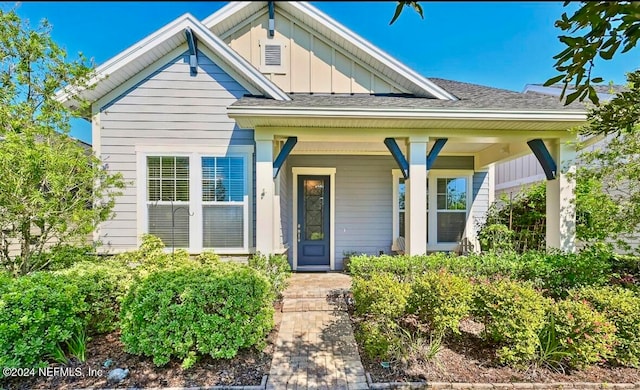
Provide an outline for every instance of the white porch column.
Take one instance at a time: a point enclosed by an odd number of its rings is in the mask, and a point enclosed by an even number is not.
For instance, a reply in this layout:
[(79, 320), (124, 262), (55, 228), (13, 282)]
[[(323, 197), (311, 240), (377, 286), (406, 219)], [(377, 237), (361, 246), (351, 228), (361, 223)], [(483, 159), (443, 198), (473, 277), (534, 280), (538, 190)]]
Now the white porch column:
[(264, 254), (270, 254), (274, 252), (274, 200), (273, 157), (273, 135), (269, 134), (261, 134), (257, 131), (255, 132), (256, 152), (256, 250)]
[(426, 254), (427, 250), (426, 240), (427, 224), (427, 196), (426, 192), (427, 180), (427, 153), (428, 137), (410, 137), (407, 144), (409, 171), (409, 179), (407, 181), (405, 205), (406, 209), (405, 215), (407, 219), (406, 231), (405, 252), (410, 255), (417, 255)]
[(555, 180), (546, 181), (546, 244), (547, 248), (557, 248), (569, 252), (575, 252), (576, 220), (575, 193), (576, 185), (574, 175), (576, 171), (575, 159), (576, 153), (575, 145), (567, 145), (566, 141), (558, 141), (550, 146), (550, 153), (556, 162), (558, 170)]

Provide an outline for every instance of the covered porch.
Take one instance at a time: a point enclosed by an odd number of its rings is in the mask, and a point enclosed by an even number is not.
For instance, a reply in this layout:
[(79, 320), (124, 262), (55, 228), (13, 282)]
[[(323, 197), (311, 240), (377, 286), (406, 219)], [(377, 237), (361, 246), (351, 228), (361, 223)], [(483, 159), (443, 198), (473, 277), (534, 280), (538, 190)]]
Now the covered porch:
[(574, 170), (575, 144), (570, 128), (584, 121), (583, 114), (528, 112), (511, 113), (483, 110), (456, 112), (448, 110), (387, 110), (383, 112), (332, 110), (308, 110), (231, 106), (228, 113), (241, 127), (254, 128), (256, 148), (255, 250), (264, 253), (287, 253), (294, 269), (342, 269), (342, 257), (346, 252), (389, 253), (395, 240), (404, 235), (405, 253), (415, 255), (436, 251), (454, 251), (463, 238), (475, 243), (476, 228), (493, 199), (493, 164), (515, 158), (534, 151), (547, 173), (547, 247), (574, 251), (575, 230), (574, 183), (570, 175)]

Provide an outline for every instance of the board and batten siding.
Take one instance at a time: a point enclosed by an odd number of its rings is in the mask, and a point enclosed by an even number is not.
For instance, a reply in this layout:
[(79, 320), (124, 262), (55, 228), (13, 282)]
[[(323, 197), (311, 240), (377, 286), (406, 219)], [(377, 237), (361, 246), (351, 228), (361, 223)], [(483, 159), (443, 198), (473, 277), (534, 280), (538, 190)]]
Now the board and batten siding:
[[(378, 254), (380, 250), (390, 254), (393, 237), (393, 199), (392, 170), (398, 167), (391, 156), (359, 155), (355, 156), (343, 155), (334, 156), (328, 155), (291, 155), (288, 159), (286, 186), (288, 191), (292, 191), (293, 185), (292, 167), (336, 167), (335, 210), (335, 269), (343, 269), (343, 253), (355, 251), (370, 254)], [(484, 217), (488, 207), (489, 197), (489, 172), (475, 172), (473, 176), (473, 199), (470, 211), (471, 223)], [(292, 235), (295, 230), (293, 226), (292, 213), (293, 202), (289, 201), (287, 205), (282, 204), (281, 214), (283, 221), (290, 221), (287, 225), (287, 240), (290, 244), (294, 238)], [(442, 169), (452, 169), (449, 165)]]
[(378, 70), (373, 69), (344, 50), (330, 43), (328, 39), (315, 33), (301, 21), (294, 18), (280, 9), (276, 9), (275, 38), (268, 38), (268, 16), (266, 12), (246, 21), (244, 25), (240, 25), (221, 37), (230, 46), (258, 69), (261, 69), (263, 59), (262, 46), (266, 43), (282, 43), (282, 59), (283, 65), (280, 71), (268, 71), (263, 69), (263, 73), (285, 92), (304, 93), (397, 93), (407, 92), (395, 86), (393, 81), (385, 79)]
[(532, 184), (545, 180), (545, 174), (536, 157), (532, 153), (506, 162), (495, 165), (495, 190), (496, 200), (502, 194), (516, 194), (522, 189)]
[(198, 67), (196, 75), (191, 76), (187, 51), (176, 58), (169, 59), (165, 65), (119, 96), (100, 108), (99, 120), (100, 126), (100, 154), (109, 171), (122, 173), (127, 184), (122, 196), (118, 197), (114, 210), (115, 218), (100, 225), (99, 236), (105, 250), (116, 252), (137, 248), (137, 230), (136, 197), (147, 194), (136, 194), (136, 146), (185, 146), (184, 152), (189, 152), (187, 145), (215, 146), (254, 145), (252, 130), (239, 129), (234, 121), (227, 116), (226, 108), (248, 91), (201, 52), (198, 53)]

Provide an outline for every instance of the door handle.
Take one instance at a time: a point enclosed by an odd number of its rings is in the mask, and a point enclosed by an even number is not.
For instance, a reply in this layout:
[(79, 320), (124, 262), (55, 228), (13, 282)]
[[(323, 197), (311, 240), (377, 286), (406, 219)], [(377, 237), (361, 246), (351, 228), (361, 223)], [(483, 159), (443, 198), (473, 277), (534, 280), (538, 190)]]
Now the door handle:
[(297, 226), (297, 242), (300, 242), (301, 236), (301, 227), (299, 223)]

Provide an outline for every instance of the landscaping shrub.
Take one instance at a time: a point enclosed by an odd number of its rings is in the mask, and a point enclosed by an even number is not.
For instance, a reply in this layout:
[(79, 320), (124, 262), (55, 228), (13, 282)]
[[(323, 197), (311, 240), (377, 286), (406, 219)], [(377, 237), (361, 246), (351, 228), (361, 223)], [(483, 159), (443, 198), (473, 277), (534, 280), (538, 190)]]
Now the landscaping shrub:
[(16, 278), (3, 289), (0, 296), (0, 367), (29, 368), (47, 366), (46, 360), (55, 350), (58, 344), (70, 339), (75, 334), (81, 331), (85, 325), (80, 315), (87, 308), (79, 293), (77, 286), (68, 283), (62, 278), (44, 272), (27, 276)]
[(581, 368), (600, 362), (613, 356), (613, 346), (615, 342), (615, 326), (608, 322), (604, 315), (593, 309), (587, 301), (578, 301), (571, 299), (566, 299), (555, 303), (551, 311), (555, 321), (555, 331), (558, 337), (562, 349), (568, 353), (568, 361), (571, 366)]
[(84, 262), (78, 263), (68, 269), (54, 272), (70, 284), (77, 287), (82, 298), (87, 305), (86, 311), (82, 313), (87, 323), (89, 333), (104, 333), (115, 330), (118, 325), (118, 316), (121, 302), (128, 291), (133, 278), (132, 270), (118, 262), (109, 260), (99, 262)]
[(459, 334), (459, 322), (469, 314), (473, 297), (473, 287), (467, 278), (453, 275), (445, 270), (439, 272), (428, 272), (416, 279), (411, 286), (411, 294), (409, 298), (409, 311), (417, 314), (421, 321), (428, 325), (429, 329), (439, 334), (447, 330)]
[(386, 360), (391, 357), (391, 353), (401, 342), (398, 336), (398, 326), (393, 322), (382, 319), (369, 319), (360, 323), (355, 334), (356, 339), (362, 344), (364, 352), (369, 358), (376, 359), (382, 359)]
[(392, 275), (388, 273), (381, 273), (379, 274), (373, 274), (369, 280), (357, 277), (353, 278), (352, 283), (352, 288), (355, 304), (356, 313), (363, 315), (367, 315), (382, 319), (386, 321), (391, 321), (399, 318), (406, 313), (407, 300), (411, 291), (411, 287), (408, 283), (400, 282)]
[(211, 251), (207, 251), (200, 253), (195, 259), (195, 261), (201, 265), (208, 266), (216, 266), (220, 263), (220, 259), (218, 255)]
[(616, 341), (614, 361), (621, 365), (635, 367), (640, 367), (640, 297), (629, 290), (618, 287), (592, 287), (584, 288), (571, 294), (572, 299), (585, 299), (591, 303), (595, 309), (604, 315), (608, 321), (612, 323), (616, 329), (615, 335)]
[(71, 245), (59, 245), (51, 248), (47, 251), (33, 255), (31, 261), (35, 264), (41, 264), (41, 269), (48, 270), (58, 270), (68, 268), (79, 262), (96, 260), (97, 256), (94, 247), (90, 245), (81, 245), (77, 246)]
[(250, 267), (256, 269), (270, 281), (275, 296), (279, 298), (287, 286), (289, 277), (291, 276), (291, 268), (287, 258), (285, 255), (269, 255), (267, 256), (257, 253), (249, 258), (248, 263)]
[(522, 268), (520, 278), (532, 281), (549, 295), (556, 298), (565, 298), (570, 289), (586, 286), (603, 286), (609, 281), (611, 272), (610, 252), (592, 248), (576, 254), (571, 253), (555, 252), (546, 253), (542, 252), (528, 252), (521, 255)]
[(208, 354), (214, 358), (233, 358), (239, 349), (254, 346), (263, 347), (266, 334), (273, 328), (273, 295), (269, 281), (257, 271), (245, 266), (222, 262), (217, 268), (201, 267), (186, 267), (161, 270), (134, 284), (122, 303), (121, 314), (122, 340), (128, 352), (152, 357), (156, 365), (164, 365), (173, 357), (182, 359), (184, 368), (189, 368), (200, 354)]
[(535, 358), (538, 341), (538, 334), (544, 326), (549, 300), (545, 298), (528, 283), (504, 279), (491, 282), (483, 282), (478, 285), (475, 292), (474, 312), (477, 318), (485, 323), (485, 336), (500, 345), (497, 355), (501, 362), (519, 364), (528, 362)]

